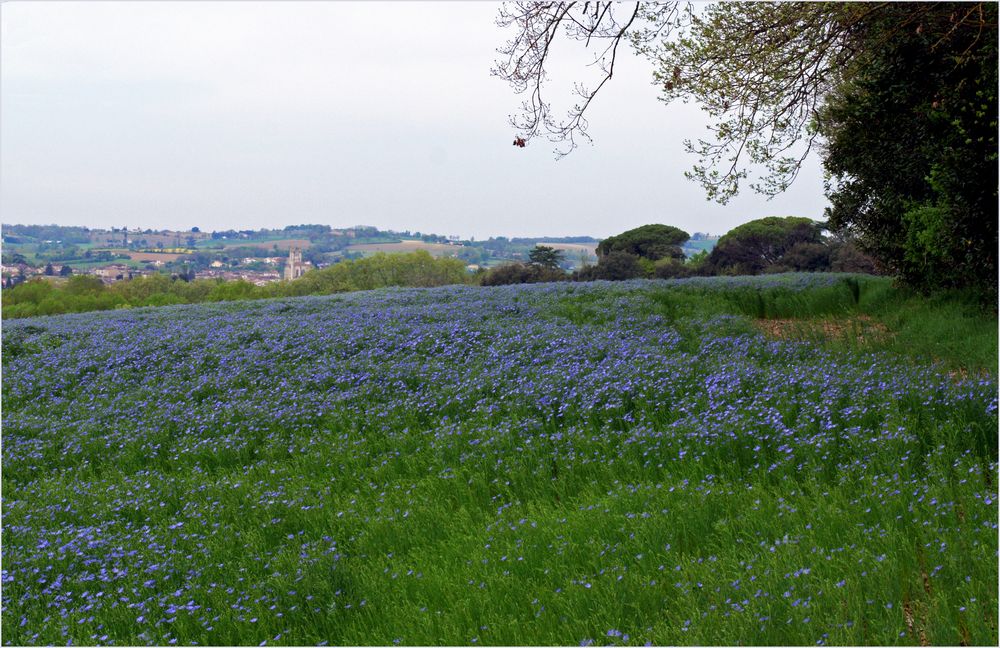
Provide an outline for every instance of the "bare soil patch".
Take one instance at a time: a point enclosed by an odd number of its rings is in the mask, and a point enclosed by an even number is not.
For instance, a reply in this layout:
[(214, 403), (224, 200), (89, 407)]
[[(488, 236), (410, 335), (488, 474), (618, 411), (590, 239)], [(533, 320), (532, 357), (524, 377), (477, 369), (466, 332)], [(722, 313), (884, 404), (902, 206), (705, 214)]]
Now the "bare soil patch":
[(833, 320), (775, 319), (757, 319), (754, 324), (771, 339), (850, 341), (857, 343), (879, 343), (888, 341), (893, 335), (884, 325), (865, 315), (859, 315), (853, 317)]

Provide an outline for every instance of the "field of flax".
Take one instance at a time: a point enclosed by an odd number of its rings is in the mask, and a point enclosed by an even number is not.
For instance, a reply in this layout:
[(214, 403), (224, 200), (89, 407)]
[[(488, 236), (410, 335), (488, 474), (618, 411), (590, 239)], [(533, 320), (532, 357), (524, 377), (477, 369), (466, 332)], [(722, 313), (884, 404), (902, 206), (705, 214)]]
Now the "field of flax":
[(997, 385), (995, 373), (963, 374), (861, 345), (767, 338), (751, 316), (790, 316), (773, 309), (837, 312), (858, 300), (858, 280), (828, 275), (763, 278), (393, 290), (339, 296), (118, 311), (5, 322), (3, 329), (2, 634), (3, 644), (270, 644), (594, 644), (997, 644)]

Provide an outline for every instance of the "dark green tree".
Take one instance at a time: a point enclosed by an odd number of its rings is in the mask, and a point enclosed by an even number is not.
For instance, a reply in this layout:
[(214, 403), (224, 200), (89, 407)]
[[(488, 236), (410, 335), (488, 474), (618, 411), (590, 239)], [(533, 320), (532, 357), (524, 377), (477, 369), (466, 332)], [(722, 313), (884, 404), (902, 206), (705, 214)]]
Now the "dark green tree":
[(515, 263), (507, 263), (491, 269), (484, 273), (480, 279), (481, 286), (495, 286), (513, 284), (565, 281), (570, 278), (562, 269), (536, 264)]
[(807, 218), (791, 217), (768, 217), (748, 222), (733, 229), (719, 239), (705, 263), (717, 274), (759, 274), (772, 266), (781, 265), (786, 254), (795, 249), (801, 249), (802, 244), (821, 245), (823, 241), (821, 225)]
[(844, 272), (878, 274), (880, 270), (871, 256), (861, 251), (853, 240), (832, 243), (830, 253), (830, 270), (834, 272)]
[(617, 281), (643, 277), (646, 273), (640, 262), (640, 257), (622, 250), (613, 250), (605, 256), (600, 258), (597, 266), (589, 266), (582, 268), (575, 273), (574, 279), (578, 281), (605, 280)]
[(831, 250), (829, 246), (824, 243), (810, 242), (803, 241), (792, 245), (781, 257), (777, 267), (784, 271), (804, 271), (813, 272), (830, 270)]
[(73, 272), (71, 267), (67, 264), (63, 264), (58, 275), (63, 276), (70, 276)]
[(827, 216), (832, 227), (855, 233), (861, 246), (906, 283), (923, 291), (968, 287), (992, 303), (996, 299), (998, 198), (997, 189), (997, 5), (960, 5), (945, 3), (927, 7), (917, 20), (908, 20), (912, 8), (907, 5), (890, 5), (863, 21), (864, 52), (855, 62), (850, 82), (839, 85), (822, 115), (822, 128), (828, 139), (825, 167), (833, 179)]
[(554, 269), (558, 268), (563, 259), (563, 252), (552, 247), (540, 245), (536, 245), (529, 253), (529, 259), (532, 264)]
[(654, 261), (664, 258), (683, 260), (685, 256), (682, 251), (681, 246), (690, 238), (689, 234), (675, 227), (659, 224), (647, 224), (605, 239), (598, 244), (596, 251), (599, 260), (616, 251), (628, 253), (637, 257)]
[(55, 274), (54, 268), (52, 264), (51, 263), (47, 263), (44, 270), (44, 274), (47, 276), (54, 276)]

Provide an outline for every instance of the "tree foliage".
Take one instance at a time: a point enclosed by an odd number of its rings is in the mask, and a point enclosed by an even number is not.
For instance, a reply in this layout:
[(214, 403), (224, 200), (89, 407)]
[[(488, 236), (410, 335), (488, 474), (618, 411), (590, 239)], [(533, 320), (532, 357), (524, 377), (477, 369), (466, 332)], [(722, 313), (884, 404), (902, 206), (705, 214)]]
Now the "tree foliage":
[(675, 227), (659, 224), (647, 224), (602, 240), (595, 249), (598, 259), (597, 265), (582, 268), (574, 274), (574, 279), (581, 281), (594, 280), (624, 280), (641, 277), (668, 276), (681, 276), (689, 273), (678, 269), (683, 263), (685, 256), (680, 246), (690, 238), (688, 233)]
[[(620, 45), (625, 41), (637, 45), (654, 42), (685, 20), (685, 12), (678, 3), (635, 3), (630, 5), (607, 2), (551, 2), (541, 1), (504, 3), (496, 20), (498, 27), (514, 30), (513, 36), (497, 50), (500, 55), (491, 73), (511, 84), (516, 93), (527, 95), (520, 114), (511, 117), (511, 124), (519, 131), (514, 143), (523, 147), (523, 143), (539, 135), (557, 144), (557, 155), (565, 155), (577, 146), (577, 136), (589, 141), (585, 112), (596, 95), (612, 79)], [(576, 83), (574, 87), (577, 102), (561, 117), (554, 115), (547, 99), (548, 68), (555, 43), (561, 39), (583, 43), (585, 47), (598, 43), (591, 66), (598, 73), (592, 81)]]
[[(815, 257), (816, 248), (803, 248), (802, 246), (823, 245), (821, 225), (807, 218), (793, 217), (766, 217), (740, 225), (721, 237), (706, 261), (716, 274), (758, 274), (772, 267), (783, 269), (807, 269), (790, 267), (786, 264), (794, 263), (811, 251)], [(792, 253), (792, 257), (786, 261), (786, 256)]]
[(709, 198), (725, 203), (739, 191), (740, 185), (756, 169), (760, 170), (750, 186), (759, 193), (771, 196), (785, 190), (795, 179), (803, 161), (816, 144), (819, 131), (816, 117), (826, 95), (836, 86), (855, 51), (852, 39), (858, 19), (877, 9), (875, 4), (790, 2), (776, 3), (735, 2), (714, 4), (692, 15), (690, 23), (682, 28), (677, 38), (645, 52), (659, 60), (655, 80), (663, 86), (663, 101), (694, 100), (710, 116), (709, 137), (685, 141), (685, 147), (699, 159), (687, 176), (701, 183)]
[(470, 279), (464, 263), (457, 258), (435, 258), (424, 249), (404, 254), (389, 254), (380, 252), (366, 258), (343, 261), (322, 269), (310, 271), (295, 281), (267, 284), (265, 288), (278, 294), (282, 293), (295, 295), (320, 294), (373, 289), (392, 286), (431, 287), (452, 284), (465, 283)]
[(575, 273), (574, 279), (580, 281), (605, 280), (618, 281), (644, 277), (648, 274), (642, 264), (639, 256), (622, 250), (612, 250), (600, 258), (597, 265), (582, 268)]
[(534, 263), (528, 264), (516, 263), (507, 263), (491, 269), (481, 277), (481, 285), (486, 286), (563, 281), (570, 279), (568, 275), (557, 267)]
[(997, 215), (997, 5), (926, 5), (916, 19), (908, 6), (889, 6), (865, 20), (866, 47), (856, 60), (850, 81), (839, 86), (822, 115), (827, 142), (825, 165), (833, 179), (827, 216), (832, 227), (853, 231), (865, 248), (908, 284), (922, 290), (969, 287), (991, 301), (996, 297)]
[(557, 269), (563, 258), (563, 252), (550, 246), (538, 245), (536, 245), (529, 253), (529, 259), (532, 264), (539, 265), (548, 268)]
[[(745, 185), (770, 197), (790, 186), (810, 151), (821, 151), (830, 178), (830, 226), (848, 230), (879, 263), (907, 283), (924, 290), (971, 286), (984, 295), (996, 295), (997, 205), (997, 5), (993, 3), (923, 3), (731, 2), (690, 9), (677, 4), (636, 4), (523, 2), (505, 6), (497, 23), (517, 31), (504, 47), (494, 73), (529, 95), (513, 124), (527, 140), (539, 135), (575, 147), (574, 135), (586, 133), (585, 110), (612, 75), (617, 49), (624, 40), (653, 61), (664, 101), (695, 101), (711, 118), (708, 135), (685, 144), (698, 159), (687, 175), (700, 183), (710, 198), (725, 203)], [(588, 44), (600, 43), (594, 60), (604, 75), (596, 86), (577, 88), (581, 100), (559, 121), (543, 96), (549, 59), (559, 35)], [(807, 251), (800, 247), (796, 262), (811, 264)]]
[[(876, 5), (825, 3), (719, 3), (696, 9), (683, 3), (537, 2), (505, 3), (496, 23), (516, 32), (501, 49), (493, 74), (510, 83), (515, 92), (529, 96), (511, 122), (526, 141), (540, 135), (561, 144), (560, 155), (576, 147), (575, 136), (589, 137), (584, 113), (598, 92), (612, 79), (617, 50), (624, 40), (656, 65), (655, 80), (661, 87), (663, 101), (696, 101), (712, 118), (709, 137), (685, 145), (700, 158), (688, 175), (702, 184), (710, 197), (724, 203), (736, 194), (754, 164), (765, 169), (752, 187), (773, 196), (791, 184), (803, 159), (815, 143), (817, 133), (812, 126), (818, 108), (854, 52), (851, 39), (855, 22)], [(554, 43), (559, 37), (596, 45), (593, 65), (603, 73), (593, 85), (576, 84), (577, 103), (559, 120), (544, 97)]]
[(664, 258), (683, 260), (684, 256), (681, 247), (691, 236), (687, 233), (675, 227), (659, 224), (648, 224), (602, 240), (598, 245), (596, 251), (599, 261), (614, 251), (625, 252), (638, 257), (654, 261)]

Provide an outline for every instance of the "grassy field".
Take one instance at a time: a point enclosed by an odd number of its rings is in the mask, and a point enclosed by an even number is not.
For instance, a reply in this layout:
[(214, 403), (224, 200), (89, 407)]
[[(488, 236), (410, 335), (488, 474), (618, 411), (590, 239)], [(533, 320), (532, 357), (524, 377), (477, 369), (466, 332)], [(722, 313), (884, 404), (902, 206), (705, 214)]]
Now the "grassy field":
[[(116, 255), (128, 255), (131, 260), (139, 262), (156, 261), (171, 262), (188, 255), (176, 253), (154, 252), (141, 252), (122, 248), (117, 249), (106, 250)], [(110, 262), (103, 262), (106, 264)]]
[[(290, 248), (295, 247), (302, 249), (307, 249), (312, 246), (312, 242), (308, 239), (298, 238), (285, 238), (283, 239), (268, 240), (261, 242), (255, 242), (257, 246), (271, 250), (276, 246), (279, 251), (287, 252)], [(248, 245), (237, 242), (233, 244), (227, 244), (226, 248), (235, 247), (242, 247)]]
[[(3, 644), (347, 644), (412, 645), (997, 644), (997, 441), (996, 320), (956, 301), (929, 301), (894, 290), (886, 280), (834, 275), (782, 275), (773, 277), (383, 290), (334, 296), (141, 309), (6, 321), (3, 328)], [(939, 339), (943, 330), (962, 335), (962, 345)]]
[(396, 243), (382, 243), (356, 244), (348, 246), (346, 250), (350, 252), (359, 252), (367, 254), (373, 254), (378, 252), (391, 253), (406, 253), (424, 249), (434, 256), (454, 256), (460, 250), (460, 246), (436, 243), (429, 243), (419, 240), (404, 240)]
[(312, 242), (305, 238), (286, 238), (277, 237), (273, 238), (233, 239), (201, 239), (196, 246), (200, 249), (217, 250), (221, 249), (226, 250), (246, 247), (273, 250), (276, 246), (279, 251), (286, 252), (292, 247), (306, 249), (312, 246)]
[(134, 268), (139, 268), (146, 265), (135, 259), (115, 259), (110, 261), (106, 260), (100, 261), (94, 261), (82, 259), (55, 263), (53, 265), (60, 265), (64, 263), (72, 268), (75, 273), (81, 272), (95, 268), (100, 268), (115, 264), (125, 265)]

